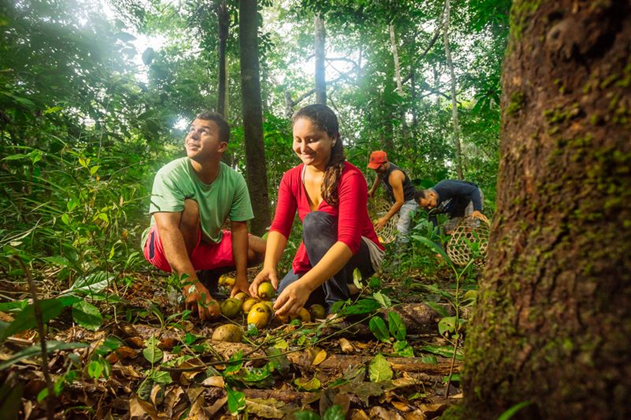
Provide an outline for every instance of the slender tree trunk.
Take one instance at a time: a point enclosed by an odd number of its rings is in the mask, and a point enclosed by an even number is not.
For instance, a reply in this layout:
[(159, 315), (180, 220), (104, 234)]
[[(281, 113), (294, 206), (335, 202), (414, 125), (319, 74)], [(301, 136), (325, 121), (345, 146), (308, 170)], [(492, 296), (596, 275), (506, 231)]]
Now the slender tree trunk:
[(218, 88), (218, 95), (217, 112), (223, 116), (226, 120), (230, 117), (228, 116), (227, 101), (228, 96), (227, 89), (227, 72), (226, 49), (229, 24), (229, 18), (227, 4), (227, 0), (218, 0), (217, 8), (218, 22), (218, 35), (219, 39), (218, 56), (219, 65)]
[(259, 75), (257, 0), (239, 0), (239, 7), (240, 20), (239, 25), (241, 78), (243, 117), (248, 185), (255, 218), (251, 224), (251, 230), (257, 234), (263, 234), (270, 223), (269, 203), (267, 179), (265, 164), (265, 155), (262, 120), (261, 93)]
[(444, 15), (444, 41), (446, 60), (450, 72), (451, 84), (452, 113), (453, 127), (453, 141), (456, 153), (456, 171), (459, 179), (463, 179), (463, 172), (462, 153), (460, 137), (460, 132), (458, 120), (458, 116), (456, 90), (456, 82), (455, 73), (450, 51), (449, 42), (450, 5), (450, 0), (446, 0)]
[[(396, 85), (397, 85), (397, 93), (402, 97), (405, 95), (403, 90), (400, 70), (400, 66), (397, 43), (395, 34), (394, 25), (390, 24), (389, 27), (389, 31), (394, 65)], [(402, 137), (407, 140), (409, 137), (405, 115), (405, 108), (401, 106), (400, 109), (400, 117), (401, 121)]]
[(476, 309), (467, 340), (464, 384), (465, 418), (492, 419), (519, 402), (533, 403), (521, 411), (521, 418), (570, 419), (631, 419), (631, 210), (631, 111), (631, 4), (628, 0), (595, 2), (570, 0), (545, 0), (537, 2), (519, 0), (512, 3), (511, 32), (503, 73), (501, 154), (496, 221), (492, 230), (490, 250)]
[(325, 58), (325, 48), (326, 34), (323, 20), (321, 19), (320, 15), (316, 15), (314, 22), (315, 24), (315, 79), (316, 99), (316, 103), (326, 105), (327, 102), (326, 91)]

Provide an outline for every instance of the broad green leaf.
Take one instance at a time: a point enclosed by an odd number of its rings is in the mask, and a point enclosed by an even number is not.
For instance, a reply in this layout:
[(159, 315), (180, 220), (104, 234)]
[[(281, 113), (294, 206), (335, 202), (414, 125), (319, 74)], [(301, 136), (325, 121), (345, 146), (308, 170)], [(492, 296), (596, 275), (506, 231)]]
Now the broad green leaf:
[(228, 387), (227, 388), (227, 396), (228, 408), (231, 414), (235, 415), (244, 409), (246, 405), (246, 402), (244, 393), (239, 391), (235, 391)]
[(173, 382), (173, 380), (169, 372), (163, 371), (154, 370), (149, 374), (147, 378), (152, 380), (155, 384), (156, 383), (167, 385)]
[(270, 347), (265, 351), (268, 356), (270, 361), (273, 365), (276, 371), (277, 371), (283, 376), (289, 373), (290, 368), (290, 364), (288, 359), (286, 355), (282, 353), (280, 349), (276, 347)]
[(21, 381), (13, 381), (17, 383), (11, 383), (7, 380), (0, 388), (0, 413), (2, 413), (3, 418), (10, 419), (15, 419), (19, 418), (19, 413), (22, 408), (22, 397), (25, 384)]
[(376, 382), (387, 381), (391, 380), (393, 376), (393, 372), (391, 367), (385, 357), (379, 352), (372, 360), (369, 365), (369, 377), (371, 382)]
[(89, 170), (90, 175), (93, 176), (98, 171), (100, 167), (99, 165), (92, 166)]
[(376, 300), (370, 299), (363, 299), (358, 301), (354, 304), (346, 307), (337, 312), (341, 315), (355, 315), (371, 313), (377, 311), (381, 306)]
[(100, 360), (93, 360), (89, 363), (88, 368), (88, 374), (91, 378), (95, 379), (99, 379), (100, 378), (102, 374), (104, 369), (103, 365)]
[(356, 288), (361, 290), (363, 288), (362, 281), (362, 274), (359, 268), (355, 268), (353, 272), (353, 282)]
[[(22, 350), (5, 361), (0, 366), (0, 371), (1, 371), (24, 359), (32, 357), (41, 354), (41, 346), (37, 344)], [(88, 347), (88, 344), (80, 343), (66, 343), (58, 341), (54, 341), (47, 341), (46, 346), (47, 353), (51, 353), (58, 350), (64, 350)]]
[(446, 332), (453, 333), (455, 332), (456, 324), (456, 317), (444, 317), (439, 321), (438, 325), (439, 333), (442, 337)]
[(312, 411), (307, 410), (303, 411), (297, 412), (293, 414), (296, 420), (321, 420), (321, 417), (316, 413)]
[[(22, 311), (27, 305), (28, 307), (28, 301), (26, 300), (21, 300), (23, 301), (4, 302), (0, 303), (0, 311), (7, 312), (17, 310)], [(6, 323), (8, 327), (8, 325), (10, 324)]]
[(396, 353), (398, 355), (402, 357), (414, 357), (414, 352), (412, 346), (411, 346), (406, 342), (408, 341), (396, 341), (393, 345), (393, 349)]
[[(4, 331), (0, 337), (0, 343), (4, 342), (9, 337), (13, 335), (36, 327), (36, 322), (35, 317), (34, 306), (31, 304), (25, 308), (22, 312), (20, 312)], [(60, 314), (64, 307), (63, 302), (59, 299), (47, 299), (39, 301), (40, 308), (42, 313), (43, 323), (46, 323)]]
[(73, 285), (70, 290), (75, 293), (80, 293), (85, 294), (96, 293), (100, 292), (106, 288), (110, 282), (114, 282), (115, 276), (102, 271), (100, 272), (95, 272), (85, 277), (78, 279)]
[(294, 383), (299, 391), (305, 391), (310, 392), (319, 390), (321, 387), (321, 383), (315, 375), (313, 378), (307, 381), (303, 378), (297, 378)]
[(406, 327), (398, 313), (391, 311), (388, 314), (388, 324), (390, 333), (396, 340), (401, 341), (406, 340)]
[(442, 316), (445, 317), (449, 316), (449, 313), (447, 309), (443, 306), (442, 306), (435, 302), (424, 302), (425, 304)]
[(345, 420), (346, 417), (344, 412), (343, 411), (341, 406), (337, 405), (332, 405), (334, 406), (329, 407), (322, 417), (322, 420)]
[(162, 350), (158, 348), (159, 340), (152, 336), (147, 340), (145, 342), (146, 347), (143, 351), (143, 355), (149, 362), (153, 364), (161, 360), (163, 356)]
[(377, 292), (373, 294), (374, 299), (384, 308), (388, 308), (392, 306), (390, 298), (386, 295), (380, 292)]
[(101, 326), (102, 322), (102, 317), (99, 309), (85, 300), (81, 300), (72, 306), (72, 312), (73, 318), (77, 324), (89, 330), (95, 331)]
[(438, 363), (438, 361), (435, 355), (422, 355), (421, 358), (422, 363), (434, 365)]
[(426, 246), (442, 256), (445, 261), (451, 266), (453, 266), (453, 263), (449, 257), (446, 253), (442, 246), (431, 240), (425, 237), (417, 235), (412, 235), (412, 238), (419, 241)]
[[(443, 347), (428, 345), (420, 347), (420, 350), (439, 355), (445, 357), (449, 358), (453, 357), (453, 347), (443, 346)], [(456, 355), (456, 360), (463, 360), (463, 357), (461, 351), (458, 351)]]
[(370, 330), (375, 336), (379, 340), (383, 342), (389, 342), (389, 333), (384, 321), (381, 317), (377, 316), (373, 316), (370, 320), (369, 325)]
[(57, 106), (55, 107), (47, 108), (44, 112), (45, 116), (47, 114), (54, 113), (60, 111), (64, 109), (65, 108)]

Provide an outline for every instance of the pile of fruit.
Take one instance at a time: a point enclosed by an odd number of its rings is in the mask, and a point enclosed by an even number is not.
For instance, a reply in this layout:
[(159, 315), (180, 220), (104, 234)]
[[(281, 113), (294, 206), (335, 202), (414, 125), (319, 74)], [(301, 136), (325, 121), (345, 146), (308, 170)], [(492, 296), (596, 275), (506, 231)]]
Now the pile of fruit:
[[(228, 319), (235, 319), (242, 315), (246, 317), (247, 325), (251, 324), (260, 329), (264, 328), (271, 323), (278, 325), (290, 322), (295, 319), (299, 319), (303, 324), (316, 319), (324, 319), (326, 314), (325, 307), (316, 303), (308, 309), (302, 307), (297, 315), (287, 316), (274, 315), (273, 300), (276, 296), (276, 291), (270, 282), (264, 282), (259, 285), (258, 292), (259, 298), (251, 297), (245, 293), (241, 292), (234, 296), (225, 300), (220, 303), (220, 313)], [(242, 337), (241, 328), (235, 324), (225, 324), (215, 329), (211, 339), (228, 342), (240, 342)], [(222, 276), (218, 284), (230, 290), (235, 282), (233, 278)]]

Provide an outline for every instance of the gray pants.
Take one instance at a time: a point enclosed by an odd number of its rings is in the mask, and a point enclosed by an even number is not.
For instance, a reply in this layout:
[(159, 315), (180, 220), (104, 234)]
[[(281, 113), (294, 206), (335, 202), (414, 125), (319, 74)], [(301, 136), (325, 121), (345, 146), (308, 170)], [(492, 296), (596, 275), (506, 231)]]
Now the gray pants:
[(417, 202), (413, 199), (405, 202), (399, 211), (399, 218), (397, 224), (397, 229), (399, 233), (397, 239), (398, 243), (407, 243), (409, 240), (409, 232), (412, 219), (413, 212), (417, 210), (418, 206)]

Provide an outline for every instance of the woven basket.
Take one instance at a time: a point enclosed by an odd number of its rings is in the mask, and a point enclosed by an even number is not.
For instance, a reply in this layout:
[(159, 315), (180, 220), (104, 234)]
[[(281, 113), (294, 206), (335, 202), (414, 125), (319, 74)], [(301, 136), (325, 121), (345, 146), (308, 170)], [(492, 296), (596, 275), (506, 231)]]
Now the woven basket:
[(468, 216), (462, 218), (447, 243), (446, 251), (451, 260), (457, 265), (462, 266), (466, 265), (472, 257), (471, 244), (478, 243), (481, 257), (476, 259), (475, 264), (479, 266), (483, 266), (485, 261), (488, 247), (490, 228), (489, 224), (483, 220)]
[[(398, 232), (397, 228), (397, 224), (399, 217), (398, 213), (391, 217), (383, 228), (379, 229), (375, 229), (381, 243), (385, 244), (390, 243), (396, 240)], [(374, 198), (369, 200), (368, 205), (368, 209), (371, 220), (375, 221), (386, 215), (392, 207), (392, 204), (384, 199), (380, 198)]]

